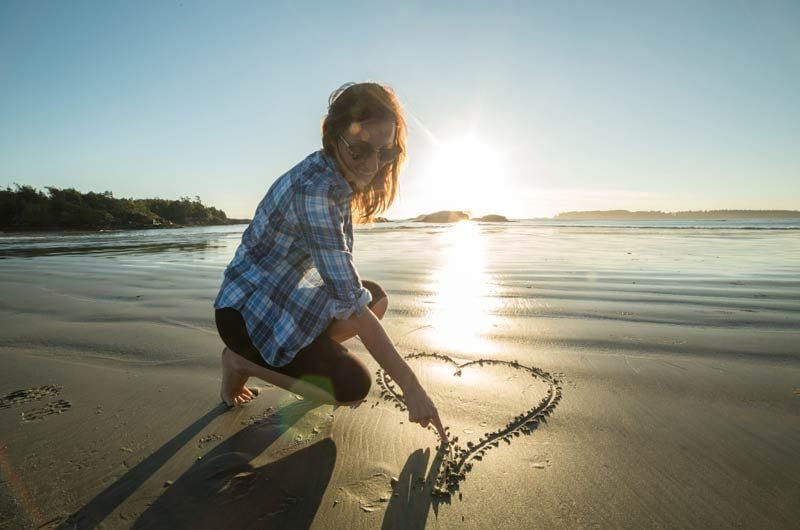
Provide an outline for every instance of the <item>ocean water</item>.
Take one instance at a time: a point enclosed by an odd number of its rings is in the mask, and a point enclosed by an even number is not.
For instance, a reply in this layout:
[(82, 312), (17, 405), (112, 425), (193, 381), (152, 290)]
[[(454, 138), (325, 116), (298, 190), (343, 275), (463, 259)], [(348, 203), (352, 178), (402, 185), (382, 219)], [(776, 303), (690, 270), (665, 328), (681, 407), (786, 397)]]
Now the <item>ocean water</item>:
[[(800, 220), (585, 222), (531, 220), (508, 223), (462, 223), (447, 225), (395, 222), (355, 228), (355, 262), (362, 277), (380, 282), (391, 296), (386, 328), (402, 351), (441, 351), (465, 357), (517, 354), (521, 351), (558, 352), (592, 351), (612, 353), (633, 350), (655, 354), (758, 356), (780, 360), (795, 359), (800, 346)], [(214, 334), (212, 303), (227, 264), (236, 249), (245, 225), (196, 228), (82, 233), (0, 233), (0, 312), (6, 316), (23, 314), (88, 323), (146, 321), (175, 327), (176, 332)], [(5, 329), (1, 343), (14, 343)]]

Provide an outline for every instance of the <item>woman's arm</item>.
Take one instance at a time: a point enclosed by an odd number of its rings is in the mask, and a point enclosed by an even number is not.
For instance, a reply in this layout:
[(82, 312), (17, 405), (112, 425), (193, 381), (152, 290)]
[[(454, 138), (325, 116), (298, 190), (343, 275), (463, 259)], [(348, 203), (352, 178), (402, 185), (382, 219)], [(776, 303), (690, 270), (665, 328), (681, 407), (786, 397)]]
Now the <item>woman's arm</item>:
[(303, 242), (332, 297), (332, 316), (338, 320), (346, 320), (352, 324), (356, 334), (360, 337), (367, 349), (382, 367), (402, 388), (409, 415), (409, 421), (419, 423), (425, 428), (432, 422), (445, 444), (448, 440), (435, 406), (409, 367), (396, 350), (376, 316), (366, 306), (369, 301), (369, 292), (361, 285), (345, 235), (345, 216), (350, 205), (349, 198), (338, 192), (328, 179), (324, 185), (303, 187), (295, 196), (293, 204), (300, 234)]
[(359, 276), (354, 265), (351, 250), (347, 245), (346, 220), (350, 206), (350, 198), (343, 195), (328, 181), (315, 186), (310, 185), (299, 189), (293, 199), (293, 206), (297, 222), (298, 241), (308, 253), (321, 277), (330, 296), (329, 315), (339, 320), (344, 320), (370, 302), (370, 293), (361, 285)]
[(430, 422), (436, 428), (443, 443), (447, 445), (448, 439), (437, 410), (434, 404), (420, 384), (416, 376), (406, 362), (399, 354), (389, 338), (379, 320), (367, 307), (359, 314), (355, 314), (349, 318), (362, 341), (369, 352), (392, 379), (398, 383), (402, 389), (409, 414), (409, 421), (417, 423), (426, 428)]

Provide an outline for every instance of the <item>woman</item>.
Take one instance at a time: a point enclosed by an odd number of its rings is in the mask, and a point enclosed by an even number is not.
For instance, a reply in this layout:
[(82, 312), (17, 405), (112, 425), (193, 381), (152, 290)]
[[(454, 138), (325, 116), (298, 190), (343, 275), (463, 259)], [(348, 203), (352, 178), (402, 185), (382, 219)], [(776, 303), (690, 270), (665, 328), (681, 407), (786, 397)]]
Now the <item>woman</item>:
[(396, 196), (400, 169), (405, 157), (406, 128), (399, 103), (390, 89), (376, 83), (346, 84), (330, 96), (328, 113), (322, 123), (322, 149), (310, 155), (275, 181), (259, 205), (226, 272), (215, 304), (217, 328), (226, 347), (222, 354), (223, 379), (221, 397), (230, 407), (245, 403), (255, 396), (245, 385), (251, 375), (319, 401), (340, 404), (359, 404), (368, 393), (372, 378), (364, 364), (340, 343), (357, 335), (377, 362), (403, 390), (410, 420), (425, 427), (432, 422), (444, 444), (448, 441), (436, 407), (391, 342), (380, 322), (389, 304), (386, 294), (375, 282), (361, 281), (353, 262), (352, 216), (365, 223), (389, 208)]

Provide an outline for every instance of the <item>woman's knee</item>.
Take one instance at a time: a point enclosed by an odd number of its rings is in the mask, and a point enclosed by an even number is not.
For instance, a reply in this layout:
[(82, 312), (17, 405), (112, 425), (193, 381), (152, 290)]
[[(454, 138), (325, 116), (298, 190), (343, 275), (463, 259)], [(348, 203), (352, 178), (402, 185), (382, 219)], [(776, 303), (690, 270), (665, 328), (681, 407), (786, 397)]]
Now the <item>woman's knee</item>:
[(378, 283), (368, 280), (363, 280), (362, 283), (363, 287), (370, 291), (372, 296), (372, 300), (370, 306), (377, 303), (383, 299), (389, 298), (387, 294), (384, 290)]
[(340, 403), (348, 403), (365, 399), (369, 392), (371, 385), (371, 375), (366, 367), (361, 361), (354, 357), (350, 356), (346, 362), (342, 362), (336, 371), (333, 378), (334, 396), (335, 400)]
[(384, 297), (376, 303), (370, 306), (370, 310), (375, 314), (378, 319), (382, 319), (385, 315), (388, 308), (388, 298)]
[(372, 300), (369, 305), (369, 308), (380, 318), (382, 319), (388, 307), (388, 296), (381, 286), (375, 282), (368, 280), (363, 280), (362, 285), (368, 290), (369, 290), (372, 296)]

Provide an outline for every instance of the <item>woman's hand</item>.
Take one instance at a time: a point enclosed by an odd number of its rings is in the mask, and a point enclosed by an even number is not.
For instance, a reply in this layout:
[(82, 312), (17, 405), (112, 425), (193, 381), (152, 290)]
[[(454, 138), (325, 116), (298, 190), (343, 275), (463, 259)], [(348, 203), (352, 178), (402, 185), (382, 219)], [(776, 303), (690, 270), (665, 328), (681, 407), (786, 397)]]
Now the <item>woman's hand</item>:
[(367, 308), (359, 314), (351, 316), (348, 320), (370, 353), (391, 378), (402, 388), (409, 414), (409, 420), (426, 428), (431, 422), (437, 430), (441, 440), (445, 444), (450, 443), (435, 406), (404, 359), (398, 353), (377, 317)]
[(443, 444), (447, 445), (449, 441), (436, 407), (422, 386), (417, 383), (411, 386), (407, 392), (404, 388), (405, 403), (408, 409), (409, 417), (409, 422), (418, 423), (425, 429), (431, 422), (436, 429)]

